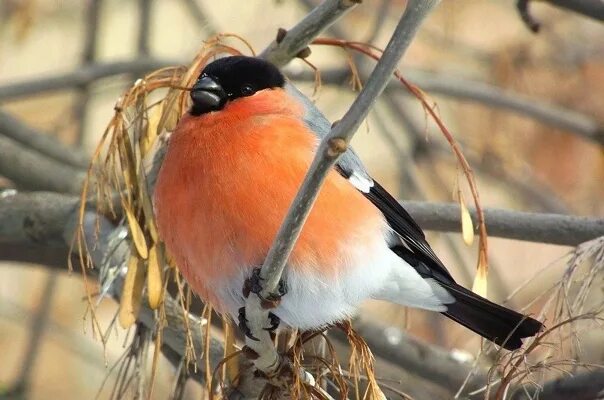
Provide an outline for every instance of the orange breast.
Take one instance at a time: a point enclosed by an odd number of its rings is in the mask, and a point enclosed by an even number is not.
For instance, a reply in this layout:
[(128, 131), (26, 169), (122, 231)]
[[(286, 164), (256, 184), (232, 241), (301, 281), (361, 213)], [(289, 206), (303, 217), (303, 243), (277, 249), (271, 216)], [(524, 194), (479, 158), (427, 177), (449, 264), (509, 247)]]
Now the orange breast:
[[(200, 116), (184, 115), (173, 135), (155, 188), (155, 208), (160, 235), (186, 278), (199, 295), (221, 307), (212, 287), (247, 268), (260, 267), (311, 162), (319, 140), (306, 128), (301, 118), (302, 110), (281, 90), (270, 90), (229, 103), (224, 110)], [(381, 232), (383, 221), (381, 214), (349, 183), (334, 170), (328, 176), (289, 260), (289, 268), (308, 269), (321, 275), (335, 277), (346, 265), (346, 249), (366, 242)]]

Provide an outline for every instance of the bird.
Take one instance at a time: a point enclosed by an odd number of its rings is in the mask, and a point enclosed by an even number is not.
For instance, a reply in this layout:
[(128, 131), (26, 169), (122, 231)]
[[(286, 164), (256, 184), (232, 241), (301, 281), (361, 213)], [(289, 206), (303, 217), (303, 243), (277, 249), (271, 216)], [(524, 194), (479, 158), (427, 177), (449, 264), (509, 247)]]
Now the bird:
[[(244, 306), (250, 282), (258, 284), (258, 272), (312, 161), (321, 140), (330, 132), (332, 125), (320, 110), (284, 76), (276, 66), (261, 58), (239, 55), (219, 58), (207, 64), (190, 90), (191, 107), (180, 119), (170, 137), (153, 193), (153, 202), (159, 236), (192, 290), (217, 311), (245, 325)], [(371, 176), (353, 149), (349, 147), (328, 174), (282, 274), (283, 295), (271, 314), (274, 323), (265, 329), (275, 329), (279, 323), (301, 331), (321, 329), (353, 317), (363, 301), (370, 299), (382, 300), (404, 306), (438, 312), (509, 351), (522, 347), (522, 339), (537, 335), (544, 325), (535, 319), (489, 301), (458, 284), (430, 246), (421, 228), (397, 200)]]

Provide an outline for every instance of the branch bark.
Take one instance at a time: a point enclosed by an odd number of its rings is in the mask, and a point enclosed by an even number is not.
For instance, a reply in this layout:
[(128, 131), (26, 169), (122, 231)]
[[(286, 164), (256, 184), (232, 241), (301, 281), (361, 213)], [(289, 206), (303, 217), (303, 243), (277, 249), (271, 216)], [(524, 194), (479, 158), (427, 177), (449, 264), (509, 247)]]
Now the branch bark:
[(585, 371), (570, 376), (566, 375), (562, 377), (546, 382), (541, 389), (534, 385), (526, 386), (517, 390), (511, 398), (511, 400), (526, 400), (538, 398), (544, 400), (565, 400), (569, 399), (578, 400), (591, 400), (600, 399), (604, 393), (604, 369), (595, 369), (597, 370)]
[(49, 190), (61, 193), (79, 193), (85, 174), (81, 169), (77, 169), (48, 157), (7, 137), (0, 136), (0, 175), (4, 176), (16, 184), (18, 188), (36, 190)]
[(350, 140), (368, 113), (376, 98), (381, 94), (391, 77), (399, 60), (407, 49), (420, 25), (427, 16), (438, 4), (439, 0), (410, 0), (382, 56), (361, 92), (342, 119), (321, 142), (316, 155), (302, 184), (271, 247), (260, 272), (263, 284), (260, 296), (249, 296), (246, 302), (246, 315), (252, 335), (261, 340), (257, 341), (246, 338), (246, 344), (260, 355), (254, 362), (255, 366), (270, 376), (280, 365), (280, 359), (273, 345), (269, 334), (262, 328), (268, 323), (268, 310), (262, 309), (260, 299), (273, 297), (288, 259), (306, 219), (312, 207), (327, 173), (345, 151)]
[(88, 167), (90, 158), (83, 152), (78, 149), (64, 145), (52, 137), (37, 130), (30, 127), (8, 113), (0, 110), (0, 135), (8, 137), (55, 160), (73, 167), (84, 169)]
[[(488, 208), (485, 211), (486, 223), (489, 230), (489, 236), (535, 242), (573, 246), (604, 235), (604, 218), (583, 217), (554, 214), (522, 212)], [(404, 206), (417, 221), (423, 229), (438, 231), (446, 231), (451, 232), (460, 231), (460, 213), (459, 206), (454, 203), (401, 202)], [(470, 209), (473, 219), (476, 220), (474, 209)]]
[(285, 65), (294, 58), (315, 38), (324, 30), (330, 26), (337, 20), (362, 1), (356, 0), (324, 0), (320, 5), (315, 8), (302, 20), (295, 26), (288, 31), (284, 38), (274, 40), (259, 56), (266, 59), (276, 65), (280, 67)]
[(36, 95), (59, 90), (70, 89), (87, 85), (97, 80), (111, 76), (129, 74), (141, 74), (172, 65), (179, 65), (183, 63), (176, 60), (168, 60), (152, 58), (142, 58), (131, 61), (122, 61), (102, 63), (98, 63), (81, 67), (73, 71), (65, 73), (37, 79), (31, 79), (26, 81), (0, 86), (0, 103), (10, 100), (22, 98), (27, 96)]
[[(65, 245), (64, 241), (57, 239), (57, 233), (62, 232), (67, 219), (78, 204), (79, 197), (70, 195), (46, 192), (26, 192), (13, 194), (0, 192), (0, 245), (17, 246), (37, 246), (48, 248)], [(535, 242), (573, 246), (604, 235), (604, 217), (583, 217), (541, 213), (532, 213), (490, 208), (485, 208), (485, 213), (490, 237), (498, 237)], [(440, 203), (405, 201), (403, 205), (423, 229), (431, 231), (452, 232), (461, 232), (459, 206), (455, 203)]]
[(604, 2), (600, 0), (547, 0), (547, 2), (557, 7), (579, 13), (583, 15), (600, 21), (604, 21)]
[[(426, 92), (450, 97), (464, 101), (476, 102), (497, 109), (501, 109), (531, 118), (552, 127), (577, 134), (604, 147), (604, 126), (594, 118), (560, 106), (546, 103), (528, 97), (524, 95), (499, 88), (486, 83), (463, 78), (446, 76), (440, 73), (429, 72), (416, 69), (406, 69), (403, 74), (408, 80)], [(333, 84), (340, 85), (347, 82), (350, 72), (348, 68), (338, 68), (321, 71), (322, 84)], [(288, 74), (291, 79), (314, 82), (315, 76), (307, 71)], [(387, 90), (410, 94), (395, 79), (388, 84)]]
[[(28, 255), (37, 257), (30, 261), (45, 263), (50, 261), (60, 268), (65, 268), (65, 259), (67, 255), (67, 246), (73, 234), (79, 198), (74, 196), (40, 192), (36, 193), (19, 193), (8, 196), (0, 196), (0, 259), (8, 259), (2, 249), (12, 249), (27, 248), (33, 251), (44, 251), (51, 255), (49, 259), (44, 258), (45, 252)], [(392, 332), (388, 332), (382, 327), (369, 325), (360, 321), (354, 323), (356, 331), (365, 338), (375, 355), (398, 365), (416, 375), (452, 391), (456, 391), (471, 370), (471, 366), (445, 350), (422, 342), (398, 331), (394, 340)], [(178, 361), (185, 353), (186, 343), (182, 319), (185, 318), (177, 301), (167, 297), (166, 310), (169, 325), (164, 332), (166, 353), (169, 359)], [(93, 253), (93, 258), (97, 267), (102, 264), (103, 256), (109, 253), (109, 239), (116, 234), (113, 225), (101, 217), (99, 236), (94, 235), (96, 227), (95, 214), (90, 212), (85, 226)], [(540, 399), (557, 399), (562, 397), (549, 397), (560, 391), (568, 390), (577, 393), (582, 388), (586, 390), (602, 390), (603, 380), (597, 381), (578, 376), (574, 378), (566, 377), (545, 384)], [(415, 217), (429, 225), (433, 223), (432, 214), (444, 212), (451, 215), (452, 220), (459, 217), (457, 206), (419, 203), (404, 203)], [(211, 344), (211, 362), (214, 367), (221, 359), (223, 350), (219, 342), (213, 340)], [(150, 329), (154, 329), (153, 312), (145, 304), (139, 320)], [(469, 379), (468, 389), (478, 388), (485, 383), (484, 373), (480, 371)], [(508, 212), (511, 214), (502, 214), (502, 218), (511, 218), (516, 221), (534, 217), (534, 214)], [(123, 256), (123, 252), (114, 251), (111, 262), (121, 266), (127, 258)], [(199, 349), (203, 340), (198, 329), (192, 331), (194, 347)], [(205, 375), (205, 365), (200, 363), (196, 380), (203, 382)], [(118, 281), (112, 294), (118, 301), (121, 285)], [(190, 315), (189, 326), (200, 324), (197, 316)], [(60, 266), (55, 258), (62, 254), (64, 262)], [(450, 227), (459, 230), (459, 223), (446, 223)], [(494, 227), (495, 223), (489, 227), (491, 234), (498, 231)], [(513, 399), (523, 399), (519, 390)], [(492, 210), (486, 209), (487, 222)], [(553, 216), (545, 214), (536, 214), (546, 218)], [(344, 341), (336, 332), (336, 339)], [(516, 223), (508, 223), (511, 228), (515, 227)], [(534, 389), (527, 388), (531, 394)]]

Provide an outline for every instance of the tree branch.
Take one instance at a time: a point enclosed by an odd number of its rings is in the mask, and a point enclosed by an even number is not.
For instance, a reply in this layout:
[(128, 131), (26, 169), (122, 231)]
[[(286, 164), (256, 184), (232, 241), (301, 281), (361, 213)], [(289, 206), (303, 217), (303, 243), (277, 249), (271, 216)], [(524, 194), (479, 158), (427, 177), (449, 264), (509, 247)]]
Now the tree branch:
[(4, 176), (14, 182), (19, 188), (37, 190), (50, 190), (62, 193), (79, 193), (85, 172), (45, 156), (24, 146), (8, 137), (0, 136), (0, 175)]
[[(59, 254), (63, 255), (63, 269), (68, 244), (73, 236), (79, 199), (75, 196), (38, 192), (0, 196), (0, 259), (6, 259), (2, 249), (36, 245), (38, 250), (48, 250), (54, 258)], [(456, 390), (471, 370), (471, 366), (442, 349), (421, 342), (399, 331), (394, 332), (358, 321), (354, 327), (367, 341), (375, 355), (398, 365), (414, 374), (450, 390)], [(164, 332), (166, 351), (172, 360), (184, 355), (186, 344), (180, 305), (173, 298), (166, 298), (166, 311), (168, 326)], [(96, 215), (89, 211), (85, 227), (95, 266), (100, 266), (104, 256), (110, 252), (110, 239), (116, 235), (113, 225), (101, 217), (98, 236), (94, 234), (96, 227)], [(432, 215), (451, 214), (451, 221), (459, 217), (457, 206), (449, 205), (410, 202), (404, 204), (425, 227), (435, 223)], [(549, 399), (548, 393), (554, 393), (558, 390), (577, 390), (581, 387), (596, 387), (595, 381), (582, 381), (577, 377), (554, 381), (546, 384), (540, 398)], [(501, 214), (501, 220), (493, 218), (493, 224), (489, 225), (491, 235), (499, 230), (494, 227), (502, 221), (508, 219), (504, 225), (514, 229), (518, 220), (532, 219), (536, 216), (555, 219), (564, 216), (508, 212)], [(145, 304), (139, 319), (150, 329), (155, 329), (151, 311)], [(211, 346), (213, 367), (222, 357), (222, 348), (219, 342), (213, 340)], [(468, 389), (477, 388), (485, 384), (484, 375), (480, 372), (469, 379)], [(112, 252), (114, 258), (108, 262), (121, 265), (128, 259), (123, 255), (128, 246), (124, 241), (125, 250)], [(192, 331), (196, 349), (203, 341), (198, 329)], [(443, 228), (450, 227), (455, 231), (459, 231), (459, 223), (447, 222)], [(203, 381), (205, 366), (199, 363), (200, 373), (196, 374), (197, 379)], [(199, 318), (190, 315), (189, 326), (199, 325)], [(527, 226), (539, 230), (548, 228), (528, 222)], [(119, 281), (112, 294), (119, 297), (121, 285)], [(486, 209), (487, 221), (491, 220), (492, 210)], [(536, 238), (534, 234), (525, 231), (529, 238)], [(39, 257), (36, 262), (45, 262), (44, 257)], [(342, 339), (336, 332), (336, 339)], [(520, 400), (525, 397), (513, 397)], [(550, 397), (555, 400), (561, 397)]]
[[(367, 342), (373, 353), (390, 362), (429, 382), (453, 392), (457, 391), (464, 383), (469, 375), (471, 375), (466, 384), (464, 394), (482, 388), (487, 382), (487, 374), (479, 368), (474, 374), (472, 363), (443, 348), (428, 344), (407, 334), (398, 328), (380, 326), (363, 322), (362, 318), (353, 322), (354, 329)], [(333, 329), (332, 333), (342, 335)]]
[[(485, 213), (486, 223), (489, 229), (489, 236), (569, 246), (575, 246), (579, 244), (604, 235), (604, 218), (584, 217), (553, 214), (520, 212), (500, 209), (486, 208)], [(401, 202), (423, 229), (439, 231), (459, 231), (461, 226), (459, 205), (454, 203)], [(476, 220), (474, 209), (470, 209), (473, 219)]]
[[(459, 77), (452, 77), (416, 69), (406, 69), (403, 74), (408, 80), (426, 92), (455, 98), (460, 100), (475, 102), (494, 108), (504, 110), (528, 117), (553, 127), (577, 134), (587, 139), (604, 146), (604, 126), (595, 119), (575, 111), (555, 105), (544, 103), (521, 94), (502, 89), (483, 82), (475, 81)], [(324, 84), (332, 84), (341, 85), (347, 81), (350, 74), (349, 68), (339, 68), (322, 71), (320, 81)], [(306, 71), (287, 74), (291, 79), (296, 80), (314, 82), (315, 75)], [(398, 81), (393, 80), (388, 85), (387, 90), (400, 91), (411, 95)]]
[(428, 14), (440, 2), (437, 0), (410, 0), (382, 56), (361, 92), (342, 119), (322, 141), (308, 172), (277, 234), (261, 269), (260, 275), (263, 285), (260, 296), (249, 296), (246, 302), (246, 314), (252, 334), (261, 340), (257, 341), (246, 339), (246, 344), (260, 355), (254, 362), (255, 366), (270, 375), (280, 366), (280, 359), (273, 345), (269, 334), (263, 329), (268, 319), (268, 310), (262, 308), (259, 297), (266, 298), (273, 297), (287, 260), (318, 194), (320, 188), (326, 176), (337, 160), (345, 151), (350, 140), (368, 113), (370, 108), (386, 86), (400, 59), (409, 45), (420, 25)]
[[(56, 235), (63, 231), (67, 219), (79, 203), (79, 197), (49, 192), (37, 192), (9, 194), (0, 193), (0, 245), (18, 246), (38, 246), (52, 248), (56, 246), (65, 246), (65, 242)], [(484, 208), (490, 237), (498, 237), (535, 242), (573, 246), (604, 235), (604, 218), (571, 216), (556, 214), (532, 213), (490, 208)], [(431, 231), (452, 232), (461, 232), (459, 206), (455, 203), (408, 202), (401, 202), (423, 229)]]
[(570, 10), (600, 21), (604, 21), (604, 2), (600, 0), (546, 0), (548, 3), (560, 8)]
[(92, 64), (87, 66), (81, 67), (71, 72), (49, 76), (44, 78), (32, 79), (26, 81), (0, 86), (0, 103), (5, 101), (59, 90), (72, 89), (79, 86), (83, 86), (100, 79), (116, 75), (131, 74), (141, 74), (161, 68), (173, 65), (179, 65), (183, 63), (176, 60), (167, 60), (152, 58), (143, 58), (131, 61), (122, 61)]
[(593, 400), (601, 398), (604, 391), (604, 369), (596, 369), (589, 371), (585, 371), (572, 375), (568, 375), (546, 382), (541, 389), (533, 385), (528, 385), (517, 390), (511, 398), (511, 400), (527, 400), (536, 398), (544, 400), (565, 400), (569, 399), (576, 400)]
[(285, 65), (299, 54), (300, 51), (307, 47), (309, 43), (338, 19), (362, 1), (356, 0), (325, 0), (315, 8), (301, 21), (295, 26), (288, 31), (284, 38), (272, 42), (259, 56), (268, 60), (274, 64), (280, 67)]
[(83, 152), (77, 149), (64, 145), (51, 136), (42, 133), (26, 125), (8, 113), (0, 110), (0, 134), (10, 138), (59, 162), (75, 167), (83, 169), (87, 168), (90, 160), (88, 156)]

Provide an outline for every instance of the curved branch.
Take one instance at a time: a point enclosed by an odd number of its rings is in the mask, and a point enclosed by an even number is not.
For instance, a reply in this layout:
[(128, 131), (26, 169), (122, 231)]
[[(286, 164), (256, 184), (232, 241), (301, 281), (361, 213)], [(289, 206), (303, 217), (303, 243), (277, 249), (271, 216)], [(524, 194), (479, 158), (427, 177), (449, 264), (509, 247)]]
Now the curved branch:
[[(403, 74), (408, 80), (426, 92), (455, 98), (464, 101), (476, 102), (493, 108), (505, 110), (534, 119), (547, 125), (563, 130), (577, 134), (587, 139), (604, 146), (604, 126), (594, 118), (560, 106), (545, 103), (518, 93), (511, 92), (486, 83), (459, 77), (452, 77), (437, 73), (414, 69), (406, 69)], [(321, 71), (321, 84), (333, 84), (340, 85), (346, 83), (350, 74), (349, 68), (338, 68)], [(314, 82), (315, 78), (314, 74), (307, 71), (287, 73), (292, 80), (308, 81)], [(387, 91), (398, 91), (409, 95), (410, 93), (396, 81), (392, 80), (387, 87)]]
[(298, 55), (300, 51), (307, 47), (309, 43), (338, 19), (357, 5), (361, 1), (357, 0), (325, 0), (315, 8), (302, 20), (295, 26), (288, 31), (284, 37), (274, 40), (259, 56), (268, 60), (278, 66), (282, 66), (286, 64)]

